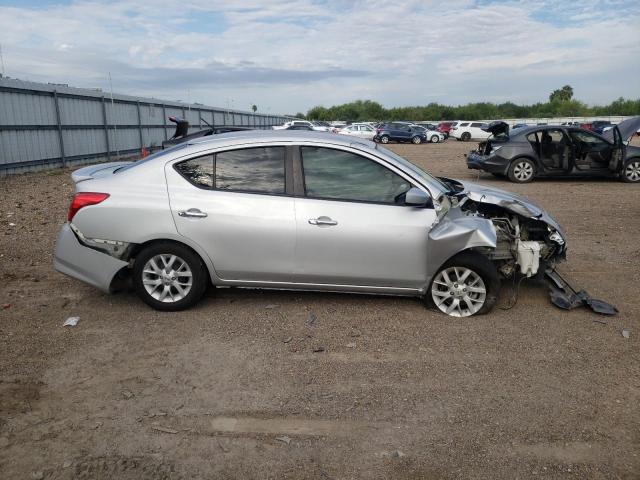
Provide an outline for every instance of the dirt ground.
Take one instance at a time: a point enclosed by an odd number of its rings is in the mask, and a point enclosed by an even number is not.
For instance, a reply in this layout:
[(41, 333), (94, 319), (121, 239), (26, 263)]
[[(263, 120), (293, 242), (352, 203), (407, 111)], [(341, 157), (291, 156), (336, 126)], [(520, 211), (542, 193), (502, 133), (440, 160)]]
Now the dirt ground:
[[(516, 305), (507, 311), (511, 291), (505, 285), (498, 308), (488, 315), (456, 320), (426, 309), (418, 300), (356, 295), (220, 289), (209, 293), (195, 309), (179, 313), (157, 313), (129, 293), (108, 296), (51, 270), (56, 233), (64, 221), (72, 190), (69, 171), (27, 174), (0, 179), (0, 477), (44, 479), (268, 478), (493, 479), (558, 478), (595, 479), (640, 478), (640, 299), (640, 187), (613, 180), (542, 180), (519, 186), (466, 169), (462, 155), (473, 145), (448, 140), (445, 144), (395, 145), (392, 149), (435, 174), (476, 181), (525, 194), (549, 210), (568, 231), (568, 260), (561, 269), (576, 285), (620, 308), (618, 317), (600, 317), (586, 310), (561, 311), (549, 303), (544, 287), (523, 282)], [(68, 316), (81, 317), (76, 327), (61, 326)]]

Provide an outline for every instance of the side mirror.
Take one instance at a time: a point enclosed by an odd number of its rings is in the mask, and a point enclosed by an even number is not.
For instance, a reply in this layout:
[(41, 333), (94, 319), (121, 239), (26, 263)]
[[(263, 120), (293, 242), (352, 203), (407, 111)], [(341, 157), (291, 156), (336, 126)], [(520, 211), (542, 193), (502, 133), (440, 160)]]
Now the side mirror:
[(405, 205), (409, 206), (422, 207), (427, 206), (431, 199), (430, 196), (420, 189), (416, 187), (412, 187), (405, 195)]

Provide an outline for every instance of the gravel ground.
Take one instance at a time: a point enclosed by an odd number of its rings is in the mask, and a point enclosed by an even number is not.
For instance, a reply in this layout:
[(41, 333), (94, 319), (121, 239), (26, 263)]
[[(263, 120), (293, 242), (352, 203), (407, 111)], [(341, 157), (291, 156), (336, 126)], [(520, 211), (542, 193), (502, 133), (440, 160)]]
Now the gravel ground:
[[(562, 311), (550, 305), (544, 287), (523, 283), (516, 306), (479, 317), (456, 320), (426, 309), (415, 299), (351, 295), (218, 289), (190, 311), (175, 313), (153, 312), (129, 293), (108, 296), (51, 270), (52, 250), (72, 193), (68, 170), (0, 178), (0, 470), (2, 478), (244, 478), (391, 479), (640, 478), (640, 336), (638, 286), (640, 279), (640, 187), (611, 180), (546, 180), (520, 186), (466, 169), (462, 155), (473, 145), (452, 141), (435, 145), (395, 145), (391, 148), (433, 173), (498, 186), (527, 195), (549, 210), (567, 230), (569, 254), (561, 270), (578, 286), (618, 306), (620, 315), (608, 319), (584, 310)], [(68, 316), (80, 316), (77, 327), (61, 327)], [(499, 305), (508, 305), (510, 291), (506, 285)]]

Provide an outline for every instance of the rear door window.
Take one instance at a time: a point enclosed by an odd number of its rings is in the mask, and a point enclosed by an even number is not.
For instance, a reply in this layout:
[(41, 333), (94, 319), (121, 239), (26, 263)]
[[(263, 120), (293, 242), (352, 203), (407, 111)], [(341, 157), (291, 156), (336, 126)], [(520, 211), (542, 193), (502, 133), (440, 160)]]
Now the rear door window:
[(215, 155), (215, 183), (214, 188), (221, 190), (262, 193), (285, 194), (285, 147), (258, 147), (222, 152)]
[(178, 163), (174, 167), (187, 181), (200, 188), (252, 193), (285, 194), (285, 147), (259, 147), (227, 151), (195, 158)]

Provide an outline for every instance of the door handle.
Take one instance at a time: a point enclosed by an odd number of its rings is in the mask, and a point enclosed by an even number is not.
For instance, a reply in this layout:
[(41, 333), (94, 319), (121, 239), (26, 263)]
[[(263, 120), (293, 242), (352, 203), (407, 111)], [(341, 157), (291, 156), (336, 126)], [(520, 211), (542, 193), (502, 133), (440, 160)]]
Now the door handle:
[(208, 217), (207, 213), (203, 212), (198, 209), (194, 208), (191, 208), (185, 211), (179, 211), (178, 214), (181, 217), (202, 218)]
[(321, 217), (309, 219), (308, 223), (312, 225), (321, 226), (325, 225), (326, 226), (333, 226), (338, 225), (338, 221), (332, 220), (330, 217), (322, 216)]

